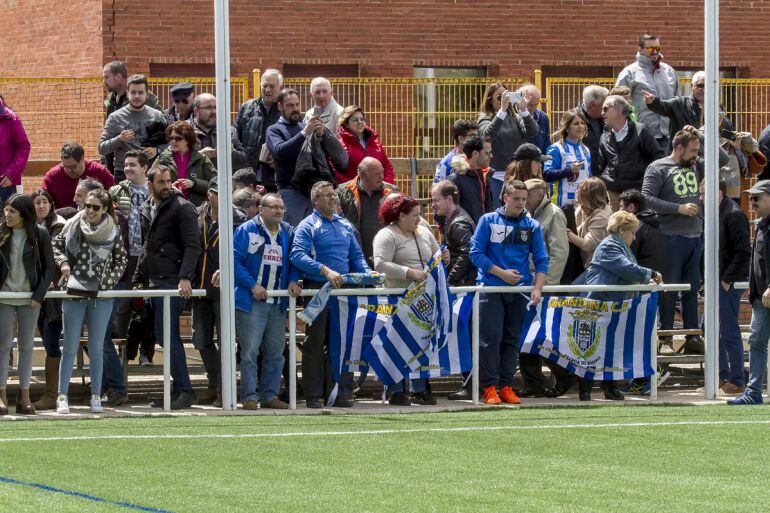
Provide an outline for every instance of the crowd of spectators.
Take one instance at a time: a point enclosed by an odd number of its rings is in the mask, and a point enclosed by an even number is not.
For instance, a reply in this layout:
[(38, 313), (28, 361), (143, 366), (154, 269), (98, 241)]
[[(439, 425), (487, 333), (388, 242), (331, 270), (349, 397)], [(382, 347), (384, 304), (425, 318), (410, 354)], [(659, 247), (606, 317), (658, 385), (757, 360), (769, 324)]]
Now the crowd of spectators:
[[(233, 194), (236, 329), (240, 347), (242, 408), (287, 408), (283, 390), (286, 300), (268, 296), (269, 291), (288, 289), (294, 297), (304, 288), (350, 286), (350, 274), (382, 273), (387, 287), (404, 287), (427, 278), (423, 269), (442, 241), (449, 285), (533, 285), (529, 298), (517, 293), (483, 294), (480, 329), (480, 376), (485, 404), (518, 403), (524, 397), (564, 395), (575, 377), (534, 355), (519, 355), (519, 337), (527, 303), (539, 303), (544, 285), (570, 284), (690, 283), (690, 292), (661, 294), (660, 329), (672, 330), (678, 302), (687, 338), (682, 351), (703, 354), (697, 301), (702, 280), (704, 164), (702, 153), (704, 72), (693, 74), (691, 95), (680, 96), (676, 72), (662, 60), (660, 38), (647, 33), (639, 38), (635, 62), (623, 69), (612, 92), (596, 84), (585, 87), (580, 103), (565, 112), (552, 135), (536, 86), (527, 84), (512, 92), (499, 82), (486, 87), (477, 120), (457, 119), (452, 126), (453, 149), (438, 163), (429, 198), (438, 230), (426, 223), (419, 201), (399, 192), (385, 145), (359, 105), (339, 106), (330, 81), (319, 76), (310, 83), (311, 107), (302, 115), (299, 92), (284, 88), (281, 72), (269, 68), (260, 78), (260, 97), (243, 103), (230, 130)], [(106, 122), (97, 146), (102, 162), (89, 161), (80, 142), (64, 142), (60, 162), (44, 175), (42, 187), (30, 196), (16, 193), (31, 148), (20, 121), (0, 96), (0, 199), (5, 205), (0, 228), (2, 291), (33, 293), (30, 300), (0, 300), (0, 413), (7, 412), (6, 386), (14, 316), (18, 325), (20, 393), (15, 406), (20, 414), (55, 408), (60, 414), (69, 412), (68, 389), (83, 324), (87, 325), (91, 383), (90, 411), (121, 404), (128, 396), (113, 338), (130, 340), (124, 351), (151, 366), (154, 341), (162, 342), (161, 298), (143, 302), (97, 298), (98, 291), (114, 289), (179, 289), (180, 296), (171, 299), (172, 410), (200, 403), (221, 405), (219, 329), (219, 184), (217, 175), (216, 98), (185, 82), (170, 88), (173, 105), (162, 113), (144, 75), (129, 75), (123, 62), (104, 66)], [(753, 249), (749, 237), (749, 221), (736, 202), (741, 195), (740, 178), (766, 171), (770, 126), (758, 139), (736, 129), (722, 112), (720, 166), (720, 386), (725, 393), (742, 394), (744, 405), (756, 402), (757, 365), (746, 393), (735, 283), (750, 279), (755, 319), (753, 350), (766, 352), (770, 301), (768, 237), (770, 182), (761, 182), (748, 193), (759, 220)], [(330, 396), (337, 407), (353, 407), (355, 383), (350, 372), (336, 376), (330, 369), (327, 310), (306, 328), (302, 362), (302, 387), (308, 408), (321, 408)], [(194, 347), (199, 351), (209, 381), (205, 392), (192, 390), (179, 323), (188, 304), (192, 309)], [(391, 405), (435, 404), (429, 381), (416, 379), (385, 388)], [(46, 350), (46, 392), (33, 404), (29, 396), (32, 339), (37, 325)], [(644, 379), (628, 384), (603, 382), (604, 397), (621, 401), (626, 393), (644, 393), (650, 386)], [(60, 301), (43, 299), (48, 288), (60, 288), (79, 298)], [(596, 299), (621, 302), (630, 293), (590, 293)], [(590, 400), (591, 381), (580, 379), (580, 400)], [(469, 398), (468, 381), (450, 399)], [(205, 288), (206, 297), (190, 299), (193, 288)], [(521, 371), (523, 386), (514, 391), (516, 369)], [(542, 373), (543, 364), (552, 368), (553, 384)]]

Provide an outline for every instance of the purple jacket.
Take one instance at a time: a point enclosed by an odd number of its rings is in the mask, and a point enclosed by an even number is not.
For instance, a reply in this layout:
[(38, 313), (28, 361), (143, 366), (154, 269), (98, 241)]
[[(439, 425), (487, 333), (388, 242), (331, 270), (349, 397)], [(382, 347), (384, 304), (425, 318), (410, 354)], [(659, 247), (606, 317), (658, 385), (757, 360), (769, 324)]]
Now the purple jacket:
[(30, 155), (30, 144), (20, 119), (18, 115), (5, 106), (4, 102), (0, 98), (0, 176), (7, 176), (10, 180), (12, 185), (22, 185), (22, 175)]

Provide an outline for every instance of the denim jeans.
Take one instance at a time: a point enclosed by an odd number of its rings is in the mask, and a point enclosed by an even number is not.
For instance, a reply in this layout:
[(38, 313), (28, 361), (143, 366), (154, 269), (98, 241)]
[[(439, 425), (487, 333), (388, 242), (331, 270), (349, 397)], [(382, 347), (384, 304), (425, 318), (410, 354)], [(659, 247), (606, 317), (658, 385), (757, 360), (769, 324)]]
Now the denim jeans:
[[(681, 292), (681, 306), (684, 329), (699, 329), (698, 308), (698, 293), (701, 281), (701, 259), (703, 248), (703, 243), (701, 237), (686, 237), (675, 235), (673, 236), (666, 236), (667, 244), (665, 249), (667, 254), (667, 264), (664, 279), (666, 283), (689, 283), (691, 287), (690, 291)], [(660, 325), (662, 329), (668, 330), (673, 328), (676, 301), (679, 293), (672, 292), (661, 294)]]
[(162, 347), (165, 343), (163, 336), (163, 326), (165, 321), (170, 324), (170, 348), (164, 346), (164, 350), (170, 350), (172, 385), (172, 390), (178, 392), (193, 392), (186, 361), (186, 356), (180, 333), (179, 319), (185, 307), (186, 299), (179, 297), (170, 297), (170, 319), (164, 321), (163, 314), (163, 298), (151, 298), (151, 302), (154, 313), (154, 330), (156, 339)]
[(32, 371), (34, 338), (36, 322), (39, 316), (40, 307), (32, 307), (28, 305), (11, 305), (0, 302), (0, 388), (6, 388), (9, 366), (9, 358), (13, 343), (14, 317), (18, 327), (18, 348), (19, 352), (18, 365), (18, 371), (21, 389), (28, 389), (30, 384)]
[(749, 344), (750, 348), (749, 357), (749, 376), (746, 393), (759, 398), (762, 394), (762, 387), (767, 367), (768, 349), (768, 343), (770, 339), (770, 308), (766, 308), (762, 304), (761, 298), (756, 298), (752, 305), (752, 318), (750, 327)]
[(306, 197), (298, 190), (293, 187), (279, 187), (279, 194), (284, 202), (286, 208), (285, 212), (284, 221), (295, 227), (306, 217), (312, 213), (313, 209), (310, 199)]
[[(255, 300), (252, 304), (252, 309), (249, 313), (236, 309), (235, 316), (237, 334), (240, 340), (241, 348), (241, 401), (256, 400), (264, 403), (276, 398), (280, 390), (281, 376), (284, 360), (283, 354), (285, 343), (284, 338), (286, 313), (282, 311), (279, 303), (273, 304)], [(259, 389), (257, 389), (257, 359), (261, 352), (262, 359), (261, 363)]]
[(736, 291), (732, 284), (726, 292), (720, 283), (719, 296), (719, 326), (720, 330), (719, 349), (719, 380), (724, 381), (729, 381), (738, 386), (744, 386), (744, 354), (743, 345), (738, 317), (742, 291)]
[(88, 299), (74, 300), (66, 299), (62, 303), (64, 335), (64, 348), (60, 365), (59, 393), (67, 396), (74, 362), (79, 347), (83, 324), (86, 322), (88, 333), (88, 346), (89, 368), (92, 395), (101, 395), (101, 385), (103, 369), (103, 357), (104, 339), (113, 307), (113, 299)]
[[(124, 383), (124, 374), (121, 360), (117, 352), (112, 337), (118, 307), (128, 299), (114, 299), (107, 330), (106, 330), (104, 338), (103, 369), (103, 392), (109, 389), (117, 393), (123, 394), (128, 393)], [(129, 284), (122, 282), (114, 286), (114, 290), (127, 290)]]
[(483, 294), (480, 299), (480, 318), (488, 320), (480, 323), (479, 375), (481, 387), (496, 386), (504, 387), (513, 385), (514, 375), (517, 367), (519, 351), (519, 341), (522, 323), (526, 310), (527, 298), (518, 293), (505, 293), (503, 294)]

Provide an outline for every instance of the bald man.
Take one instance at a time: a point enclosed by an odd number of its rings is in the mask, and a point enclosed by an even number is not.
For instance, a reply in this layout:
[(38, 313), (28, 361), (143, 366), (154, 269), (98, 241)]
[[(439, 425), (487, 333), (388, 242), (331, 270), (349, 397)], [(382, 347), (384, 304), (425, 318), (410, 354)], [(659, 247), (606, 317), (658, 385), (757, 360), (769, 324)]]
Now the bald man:
[(372, 266), (373, 240), (376, 234), (383, 226), (380, 221), (378, 214), (380, 204), (387, 195), (398, 191), (397, 186), (383, 181), (384, 169), (380, 161), (372, 157), (365, 157), (360, 163), (357, 169), (358, 176), (352, 180), (341, 184), (337, 190), (340, 206), (343, 214), (357, 230), (359, 235), (359, 242), (367, 262)]
[[(211, 160), (214, 166), (218, 168), (217, 161), (216, 104), (216, 97), (208, 93), (201, 93), (193, 99), (193, 115), (189, 121), (195, 131), (199, 141), (199, 150)], [(230, 127), (232, 146), (232, 171), (237, 170), (247, 166), (246, 159), (246, 154), (234, 127)]]

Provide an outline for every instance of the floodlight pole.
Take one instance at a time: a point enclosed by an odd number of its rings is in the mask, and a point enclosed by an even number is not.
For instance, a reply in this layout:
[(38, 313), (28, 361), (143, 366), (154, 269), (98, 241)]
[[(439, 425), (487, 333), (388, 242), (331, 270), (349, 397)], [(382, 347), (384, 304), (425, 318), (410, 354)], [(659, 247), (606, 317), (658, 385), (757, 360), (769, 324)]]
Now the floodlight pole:
[(718, 137), (720, 98), (719, 63), (719, 33), (718, 29), (719, 7), (719, 0), (705, 0), (705, 147), (704, 151), (705, 163), (705, 203), (704, 207), (705, 233), (704, 251), (705, 255), (705, 301), (704, 305), (705, 333), (705, 384), (704, 391), (706, 399), (716, 399), (718, 391), (719, 298), (721, 282), (718, 269), (719, 261), (718, 255), (719, 241), (718, 225), (719, 207), (718, 199), (719, 185), (719, 141)]
[(221, 321), (219, 334), (221, 357), (222, 402), (224, 410), (235, 410), (237, 401), (235, 362), (234, 282), (233, 273), (232, 173), (230, 127), (230, 61), (229, 38), (229, 0), (214, 0), (215, 22), (215, 51), (217, 114), (216, 118), (217, 136), (218, 191), (219, 207), (219, 251), (221, 279), (220, 288), (220, 305)]

